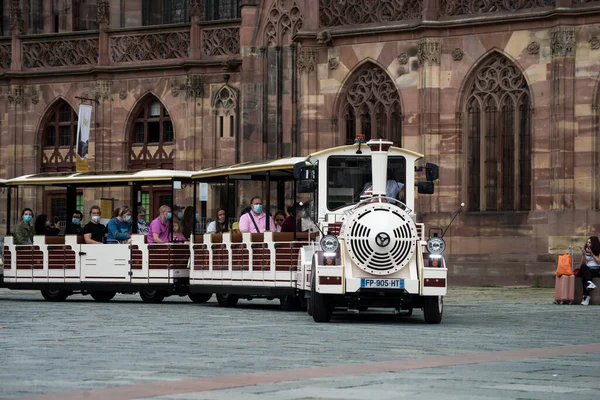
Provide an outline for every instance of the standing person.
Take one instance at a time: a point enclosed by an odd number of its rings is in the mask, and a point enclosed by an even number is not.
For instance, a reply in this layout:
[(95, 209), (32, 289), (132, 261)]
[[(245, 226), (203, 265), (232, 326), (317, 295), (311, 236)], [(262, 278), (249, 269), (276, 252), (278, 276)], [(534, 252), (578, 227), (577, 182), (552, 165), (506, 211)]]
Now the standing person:
[(22, 221), (17, 224), (15, 228), (14, 237), (14, 245), (33, 245), (34, 228), (30, 225), (33, 218), (33, 211), (29, 208), (24, 208), (21, 215)]
[(209, 223), (207, 228), (206, 233), (222, 233), (228, 231), (226, 221), (225, 209), (221, 208), (217, 208), (216, 215), (216, 219)]
[(269, 230), (274, 230), (274, 223), (271, 217), (266, 215), (263, 211), (262, 206), (262, 199), (258, 195), (252, 198), (250, 203), (251, 211), (248, 213), (241, 216), (239, 223), (239, 228), (242, 233), (247, 232), (257, 233), (258, 232), (262, 233), (267, 230), (267, 221), (269, 221)]
[(90, 222), (83, 227), (82, 232), (86, 244), (103, 244), (106, 231), (106, 227), (100, 223), (101, 215), (101, 210), (99, 206), (93, 205), (90, 209), (89, 213), (90, 217)]
[(73, 212), (72, 217), (72, 221), (65, 234), (80, 235), (82, 235), (82, 228), (81, 223), (83, 219), (83, 215), (81, 211), (77, 210)]
[(107, 237), (107, 243), (118, 243), (122, 242), (131, 243), (131, 210), (129, 206), (122, 206), (118, 211), (118, 215), (110, 220), (107, 227), (108, 232)]
[(589, 305), (590, 297), (589, 291), (596, 289), (596, 285), (592, 281), (592, 277), (600, 277), (600, 240), (595, 235), (588, 238), (585, 246), (581, 248), (582, 250), (582, 256), (580, 270), (580, 275), (582, 279), (583, 291), (583, 298), (581, 304), (584, 305)]
[(146, 221), (146, 210), (143, 206), (138, 208), (137, 221), (137, 233), (140, 234), (146, 235), (148, 234), (149, 226)]
[(148, 243), (169, 243), (169, 238), (170, 230), (169, 221), (172, 217), (171, 208), (167, 205), (162, 205), (159, 209), (159, 216), (152, 221), (150, 225), (147, 240), (148, 238)]
[(276, 211), (273, 217), (274, 222), (276, 227), (276, 231), (278, 232), (282, 232), (283, 225), (285, 221), (286, 217), (285, 213), (283, 211), (279, 210), (277, 211)]

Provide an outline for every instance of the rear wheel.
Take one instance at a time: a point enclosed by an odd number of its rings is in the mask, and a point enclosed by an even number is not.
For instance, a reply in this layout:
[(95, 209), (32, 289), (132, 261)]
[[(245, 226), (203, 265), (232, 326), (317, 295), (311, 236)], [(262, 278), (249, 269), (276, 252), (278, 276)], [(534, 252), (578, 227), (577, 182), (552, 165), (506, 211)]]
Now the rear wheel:
[(311, 295), (312, 309), (312, 314), (314, 322), (329, 322), (332, 316), (333, 308), (325, 295), (318, 293), (316, 289), (316, 282), (313, 277), (312, 291)]
[(167, 294), (163, 291), (140, 291), (139, 293), (141, 298), (144, 302), (151, 303), (159, 303), (163, 301)]
[(106, 291), (92, 291), (91, 293), (90, 291), (90, 295), (95, 301), (102, 302), (107, 302), (114, 298), (116, 294), (116, 292)]
[(292, 295), (288, 295), (280, 297), (280, 306), (282, 310), (287, 311), (295, 311), (300, 310), (301, 306), (301, 302), (298, 296)]
[(226, 307), (234, 307), (237, 303), (239, 299), (239, 296), (230, 294), (218, 293), (217, 292), (216, 297), (217, 301), (219, 305)]
[(45, 300), (50, 301), (63, 301), (72, 294), (70, 293), (72, 292), (65, 290), (41, 290), (41, 293)]
[(192, 293), (188, 294), (189, 299), (195, 303), (204, 303), (208, 301), (212, 296), (212, 293)]
[(423, 299), (423, 304), (424, 318), (427, 323), (432, 324), (438, 324), (441, 322), (443, 313), (443, 296), (424, 296)]

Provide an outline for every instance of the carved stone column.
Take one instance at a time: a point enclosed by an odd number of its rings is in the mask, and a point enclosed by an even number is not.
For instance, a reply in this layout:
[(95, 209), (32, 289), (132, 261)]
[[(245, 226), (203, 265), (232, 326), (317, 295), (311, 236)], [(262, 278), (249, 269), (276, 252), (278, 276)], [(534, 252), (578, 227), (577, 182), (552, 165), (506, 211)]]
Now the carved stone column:
[[(111, 154), (123, 154), (122, 147), (127, 146), (126, 142), (115, 140), (111, 135), (113, 121), (112, 108), (112, 81), (106, 80), (96, 80), (94, 90), (94, 98), (97, 102), (94, 106), (93, 110), (96, 114), (93, 118), (95, 123), (93, 131), (90, 134), (91, 138), (90, 143), (97, 151), (94, 155), (94, 170), (115, 170), (127, 168), (128, 159), (120, 160), (121, 164), (111, 160)], [(121, 125), (118, 129), (122, 129)]]
[(551, 50), (552, 54), (551, 69), (551, 92), (550, 96), (551, 102), (551, 133), (550, 142), (552, 177), (551, 191), (552, 199), (552, 208), (557, 209), (572, 208), (574, 192), (574, 170), (575, 106), (574, 98), (575, 94), (575, 58), (576, 46), (575, 29), (570, 26), (559, 26), (552, 29), (551, 34)]
[[(441, 43), (439, 39), (431, 38), (420, 40), (418, 44), (419, 84), (419, 133), (421, 140), (422, 151), (426, 156), (427, 160), (439, 163), (439, 155), (440, 139), (439, 135), (440, 111), (440, 75), (441, 53)], [(436, 196), (420, 196), (421, 202), (422, 210), (432, 212), (437, 210), (435, 203)]]
[(202, 57), (201, 44), (201, 29), (199, 25), (203, 12), (204, 4), (204, 0), (190, 0), (190, 16), (191, 20), (190, 37), (190, 59), (198, 59)]
[(432, 20), (437, 20), (439, 15), (439, 10), (440, 0), (424, 0), (423, 5), (422, 19), (425, 20), (434, 21)]
[(12, 41), (11, 44), (12, 49), (11, 52), (11, 71), (20, 71), (22, 68), (22, 61), (21, 42), (19, 35), (24, 34), (24, 22), (22, 16), (22, 12), (19, 0), (12, 0), (9, 11), (10, 17), (10, 28)]
[(110, 23), (110, 5), (109, 1), (105, 0), (99, 0), (98, 3), (97, 19), (99, 30), (99, 59), (98, 61), (99, 65), (110, 65), (109, 44), (109, 39), (107, 31), (109, 27)]

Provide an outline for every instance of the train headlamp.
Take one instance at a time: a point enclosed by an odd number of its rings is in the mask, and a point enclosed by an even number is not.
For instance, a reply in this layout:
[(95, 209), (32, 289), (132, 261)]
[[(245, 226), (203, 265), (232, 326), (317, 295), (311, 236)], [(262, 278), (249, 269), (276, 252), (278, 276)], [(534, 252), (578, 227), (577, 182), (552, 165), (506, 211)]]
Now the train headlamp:
[(339, 246), (339, 242), (336, 236), (327, 234), (329, 235), (324, 235), (320, 242), (321, 247), (324, 252), (336, 252)]
[(438, 255), (443, 253), (445, 249), (445, 244), (444, 240), (440, 237), (436, 236), (430, 238), (427, 242), (427, 249), (429, 253), (429, 254)]

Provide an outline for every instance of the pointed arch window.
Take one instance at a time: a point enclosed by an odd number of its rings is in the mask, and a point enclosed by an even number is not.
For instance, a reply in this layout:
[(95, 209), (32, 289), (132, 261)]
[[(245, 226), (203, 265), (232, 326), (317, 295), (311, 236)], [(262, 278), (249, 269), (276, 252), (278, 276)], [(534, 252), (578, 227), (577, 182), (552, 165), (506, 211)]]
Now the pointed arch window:
[(467, 93), (469, 94), (465, 104), (465, 120), (467, 157), (467, 188), (468, 208), (472, 211), (531, 211), (531, 126), (530, 93), (526, 80), (518, 68), (502, 54), (495, 54), (478, 69)]
[(234, 137), (236, 132), (235, 125), (236, 104), (237, 98), (235, 91), (232, 87), (225, 85), (216, 93), (214, 100), (214, 108), (216, 119), (215, 125), (217, 130), (217, 136), (221, 138), (228, 137)]
[(71, 171), (75, 170), (75, 143), (77, 131), (77, 126), (78, 116), (70, 105), (65, 100), (59, 100), (48, 110), (41, 129), (41, 172)]
[(401, 146), (402, 124), (402, 116), (399, 93), (394, 83), (385, 71), (376, 65), (368, 64), (359, 70), (346, 86), (341, 104), (341, 115), (343, 119), (343, 133), (346, 143), (353, 143), (357, 135), (364, 135), (365, 139), (378, 138), (391, 140), (397, 146)]
[(129, 134), (130, 154), (129, 167), (133, 169), (156, 168), (165, 168), (169, 169), (173, 168), (174, 143), (175, 141), (174, 128), (169, 113), (162, 103), (154, 95), (148, 95), (135, 110), (134, 117)]

